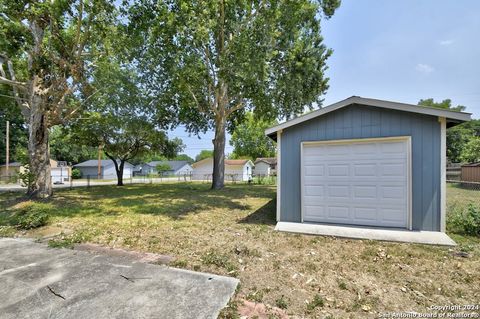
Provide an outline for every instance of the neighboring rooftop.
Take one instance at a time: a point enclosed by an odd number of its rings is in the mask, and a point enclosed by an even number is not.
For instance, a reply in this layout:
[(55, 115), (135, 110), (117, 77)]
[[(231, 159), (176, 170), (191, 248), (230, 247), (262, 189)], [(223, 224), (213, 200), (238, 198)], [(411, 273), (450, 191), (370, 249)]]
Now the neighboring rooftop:
[(176, 171), (188, 164), (189, 164), (188, 161), (152, 161), (148, 163), (145, 163), (150, 166), (155, 168), (156, 166), (161, 164), (165, 164), (169, 165), (172, 171)]
[[(225, 159), (225, 165), (240, 166), (242, 166), (251, 160), (245, 159)], [(197, 162), (192, 164), (193, 167), (197, 166), (198, 164), (203, 163), (209, 161), (213, 161), (213, 158), (209, 157), (211, 158), (206, 158)]]
[[(10, 164), (9, 162), (9, 167), (19, 167), (23, 165), (19, 162), (11, 162)], [(6, 167), (6, 164), (1, 164), (0, 167)]]
[[(88, 160), (74, 165), (74, 167), (98, 167), (98, 160), (94, 159), (96, 160)], [(101, 160), (101, 167), (107, 166), (113, 164), (112, 160), (108, 159), (106, 160)], [(130, 163), (126, 162), (124, 163), (130, 165), (131, 165)], [(119, 163), (119, 160), (117, 160), (117, 163)]]
[(277, 163), (277, 158), (275, 157), (271, 157), (267, 158), (258, 158), (255, 160), (255, 164), (259, 163), (260, 162), (264, 162), (271, 165), (276, 165)]

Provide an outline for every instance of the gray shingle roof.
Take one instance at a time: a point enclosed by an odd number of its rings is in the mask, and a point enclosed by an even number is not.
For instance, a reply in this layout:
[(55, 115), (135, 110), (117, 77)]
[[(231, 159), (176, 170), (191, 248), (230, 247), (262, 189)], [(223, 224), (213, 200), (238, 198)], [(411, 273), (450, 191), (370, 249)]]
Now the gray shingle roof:
[(169, 165), (171, 169), (169, 170), (173, 171), (176, 171), (183, 167), (184, 165), (188, 164), (188, 161), (153, 161), (146, 164), (154, 168), (158, 165), (161, 164), (167, 164)]
[[(94, 159), (96, 160), (88, 160), (77, 164), (73, 166), (75, 167), (98, 167), (98, 160)], [(101, 165), (102, 167), (106, 166), (113, 165), (113, 164), (112, 160), (108, 159), (109, 160), (101, 160)], [(125, 165), (128, 166), (132, 166), (130, 163), (126, 162), (125, 161)], [(117, 163), (119, 163), (119, 160), (117, 160)]]

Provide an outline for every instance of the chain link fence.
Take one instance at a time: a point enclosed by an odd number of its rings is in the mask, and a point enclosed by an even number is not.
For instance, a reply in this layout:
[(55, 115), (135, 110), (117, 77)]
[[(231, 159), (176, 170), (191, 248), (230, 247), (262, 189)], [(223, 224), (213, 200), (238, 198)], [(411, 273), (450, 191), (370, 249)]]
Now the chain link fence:
[[(124, 185), (133, 184), (147, 184), (187, 182), (212, 183), (212, 174), (201, 174), (187, 173), (189, 174), (172, 175), (160, 174), (138, 175), (133, 176), (129, 175), (124, 175), (122, 181)], [(118, 181), (117, 175), (89, 175), (76, 178), (70, 175), (52, 175), (52, 182), (55, 188), (63, 188), (86, 187), (106, 185), (116, 185)], [(233, 174), (227, 173), (225, 176), (225, 183), (234, 184), (240, 183), (249, 184), (276, 185), (276, 176), (241, 174)], [(14, 175), (0, 175), (0, 190), (16, 190), (25, 188), (25, 182), (16, 174)]]

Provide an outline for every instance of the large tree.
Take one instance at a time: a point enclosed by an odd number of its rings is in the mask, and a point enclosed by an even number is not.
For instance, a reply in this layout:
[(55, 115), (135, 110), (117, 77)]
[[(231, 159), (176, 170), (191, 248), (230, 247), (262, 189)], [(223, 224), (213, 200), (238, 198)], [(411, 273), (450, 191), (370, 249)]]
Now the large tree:
[(6, 122), (9, 121), (9, 144), (10, 148), (9, 153), (9, 162), (19, 161), (21, 160), (17, 156), (20, 150), (26, 147), (27, 143), (28, 131), (25, 125), (25, 122), (22, 115), (15, 102), (14, 99), (10, 98), (10, 88), (5, 85), (0, 84), (0, 159), (0, 163), (4, 163), (6, 160)]
[(271, 157), (275, 156), (275, 146), (272, 140), (265, 135), (265, 130), (271, 126), (275, 125), (276, 121), (268, 121), (256, 118), (253, 113), (247, 113), (245, 121), (236, 126), (231, 137), (230, 142), (234, 149), (232, 157), (247, 157), (254, 160), (260, 157)]
[[(447, 156), (450, 162), (460, 162), (463, 160), (461, 155), (464, 148), (471, 139), (476, 136), (480, 136), (480, 120), (471, 120), (473, 121), (466, 122), (448, 129), (446, 137), (447, 149)], [(420, 100), (418, 104), (422, 106), (438, 108), (456, 111), (465, 111), (466, 107), (461, 105), (453, 106), (450, 99), (446, 99), (440, 102), (435, 102), (432, 98)]]
[(324, 46), (320, 30), (320, 22), (323, 17), (331, 17), (340, 4), (340, 0), (249, 0), (245, 1), (211, 0), (206, 1), (176, 0), (159, 1), (153, 0), (138, 0), (129, 10), (129, 34), (136, 40), (134, 57), (144, 76), (144, 82), (157, 96), (163, 113), (165, 102), (178, 110), (177, 122), (184, 122), (190, 133), (214, 129), (214, 162), (212, 188), (218, 189), (224, 186), (224, 160), (226, 129), (240, 123), (246, 111), (253, 110), (258, 116), (271, 119), (287, 117), (304, 112), (306, 107), (312, 108), (321, 105), (321, 96), (328, 90), (327, 79), (324, 74), (327, 59), (332, 52)]
[(156, 121), (152, 117), (151, 104), (149, 98), (137, 84), (138, 79), (136, 74), (115, 59), (108, 59), (100, 62), (94, 76), (93, 86), (104, 88), (88, 101), (85, 114), (72, 127), (77, 143), (94, 147), (100, 146), (107, 158), (111, 159), (114, 164), (117, 176), (117, 185), (122, 187), (124, 166), (127, 161), (150, 154), (156, 154), (168, 157), (173, 157), (179, 152), (183, 150), (183, 145), (180, 139), (169, 140), (164, 128), (166, 124)]
[(29, 129), (28, 144), (29, 166), (35, 180), (28, 188), (27, 193), (33, 197), (49, 197), (52, 192), (49, 157), (49, 128), (66, 122), (81, 109), (81, 98), (87, 95), (86, 85), (90, 70), (95, 64), (96, 57), (104, 53), (105, 49), (102, 40), (113, 21), (114, 9), (113, 4), (107, 0), (86, 1), (82, 0), (60, 0), (56, 1), (40, 0), (0, 0), (0, 83), (10, 86), (10, 96), (14, 97), (24, 117)]

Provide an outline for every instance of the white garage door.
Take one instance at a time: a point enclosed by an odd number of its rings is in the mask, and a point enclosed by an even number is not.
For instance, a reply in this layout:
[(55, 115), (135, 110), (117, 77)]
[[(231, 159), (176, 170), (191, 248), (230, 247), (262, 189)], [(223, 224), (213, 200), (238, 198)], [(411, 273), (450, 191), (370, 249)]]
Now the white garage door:
[(371, 139), (367, 141), (356, 140), (351, 142), (335, 142), (303, 143), (302, 168), (302, 206), (303, 222), (314, 222), (408, 228), (409, 204), (409, 153), (409, 140), (405, 139)]

